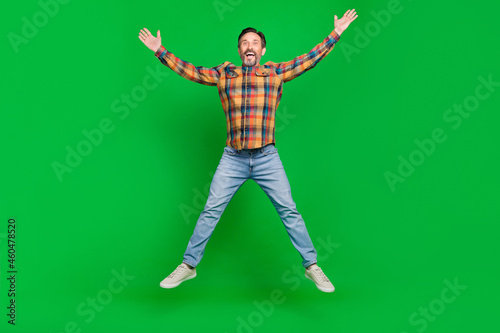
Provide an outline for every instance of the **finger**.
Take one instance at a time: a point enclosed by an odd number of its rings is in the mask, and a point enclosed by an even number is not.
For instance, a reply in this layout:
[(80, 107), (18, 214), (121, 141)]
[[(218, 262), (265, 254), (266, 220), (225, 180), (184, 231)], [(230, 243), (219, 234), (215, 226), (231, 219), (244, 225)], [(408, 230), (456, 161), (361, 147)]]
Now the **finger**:
[(144, 28), (144, 37), (149, 38), (151, 35), (151, 33), (148, 29)]
[(157, 32), (157, 38), (161, 38), (160, 31), (159, 29)]
[(148, 35), (148, 34), (145, 30), (141, 29), (140, 34), (142, 36), (146, 38)]

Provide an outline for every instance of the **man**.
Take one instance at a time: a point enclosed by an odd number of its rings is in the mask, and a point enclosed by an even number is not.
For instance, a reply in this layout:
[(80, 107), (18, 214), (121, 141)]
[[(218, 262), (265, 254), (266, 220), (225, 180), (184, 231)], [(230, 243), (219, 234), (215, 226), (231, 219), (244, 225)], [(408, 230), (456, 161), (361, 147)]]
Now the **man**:
[(311, 69), (331, 51), (343, 32), (357, 16), (355, 9), (347, 11), (341, 19), (334, 15), (334, 30), (308, 53), (297, 57), (290, 61), (277, 63), (269, 61), (260, 66), (260, 60), (266, 51), (266, 43), (264, 34), (252, 28), (245, 28), (238, 37), (238, 51), (243, 66), (237, 66), (227, 61), (215, 67), (209, 68), (194, 65), (178, 58), (161, 44), (161, 38), (159, 29), (155, 38), (146, 27), (140, 31), (139, 38), (155, 55), (162, 63), (186, 79), (209, 86), (217, 86), (227, 121), (227, 135), (226, 146), (212, 180), (206, 205), (198, 220), (184, 255), (182, 263), (159, 284), (164, 288), (173, 288), (185, 281), (196, 277), (196, 267), (201, 260), (206, 246), (225, 208), (236, 192), (246, 180), (253, 179), (266, 193), (276, 209), (286, 229), (293, 244), (301, 256), (306, 277), (314, 282), (319, 290), (326, 292), (334, 292), (335, 288), (317, 264), (317, 254), (302, 218), (297, 209), (291, 195), (290, 185), (275, 146), (275, 113), (281, 98), (283, 83), (291, 80)]

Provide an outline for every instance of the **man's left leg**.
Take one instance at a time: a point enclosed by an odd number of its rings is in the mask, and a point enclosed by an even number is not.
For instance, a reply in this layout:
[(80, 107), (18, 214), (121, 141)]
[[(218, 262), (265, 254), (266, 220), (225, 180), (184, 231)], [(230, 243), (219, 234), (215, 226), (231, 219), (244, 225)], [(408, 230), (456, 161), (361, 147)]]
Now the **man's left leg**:
[(277, 148), (273, 145), (269, 145), (262, 149), (260, 154), (255, 155), (254, 166), (251, 177), (263, 190), (267, 195), (276, 209), (283, 223), (294, 246), (300, 254), (302, 258), (302, 263), (306, 270), (306, 277), (312, 280), (320, 290), (327, 292), (334, 292), (334, 287), (322, 271), (316, 264), (317, 260), (317, 253), (314, 247), (302, 217), (298, 211), (291, 195), (291, 188), (282, 163), (279, 157)]

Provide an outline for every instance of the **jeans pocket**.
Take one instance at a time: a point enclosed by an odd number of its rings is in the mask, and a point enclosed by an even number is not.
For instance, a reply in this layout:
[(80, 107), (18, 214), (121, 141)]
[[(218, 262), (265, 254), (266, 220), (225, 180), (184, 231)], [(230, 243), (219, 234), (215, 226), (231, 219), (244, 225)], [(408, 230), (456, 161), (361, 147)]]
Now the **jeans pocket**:
[(224, 153), (228, 154), (229, 155), (235, 155), (237, 154), (237, 150), (231, 147), (227, 146), (225, 147), (224, 148)]
[(267, 149), (263, 152), (265, 156), (266, 155), (275, 154), (279, 151), (278, 150), (275, 146), (271, 146), (271, 147)]

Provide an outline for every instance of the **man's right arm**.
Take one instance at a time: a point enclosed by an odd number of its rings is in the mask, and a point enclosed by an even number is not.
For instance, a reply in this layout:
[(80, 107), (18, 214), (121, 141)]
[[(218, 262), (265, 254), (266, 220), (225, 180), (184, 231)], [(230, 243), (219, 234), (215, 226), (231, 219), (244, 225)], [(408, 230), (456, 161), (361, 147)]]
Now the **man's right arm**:
[(220, 71), (224, 66), (225, 63), (215, 67), (211, 68), (196, 66), (186, 61), (181, 60), (163, 46), (162, 45), (156, 50), (155, 55), (162, 63), (184, 78), (202, 84), (212, 86), (216, 86), (220, 77)]
[(155, 52), (155, 56), (164, 64), (183, 77), (192, 81), (206, 85), (214, 86), (217, 85), (220, 75), (220, 70), (224, 67), (225, 63), (213, 68), (208, 68), (194, 65), (178, 58), (162, 46), (160, 30), (157, 31), (157, 37), (153, 36), (147, 28), (142, 28), (139, 33), (139, 38), (151, 51)]

